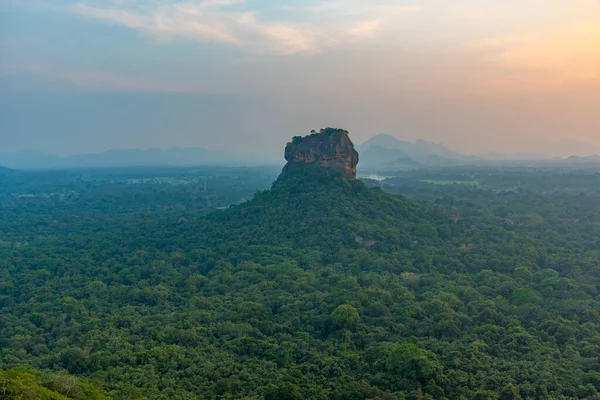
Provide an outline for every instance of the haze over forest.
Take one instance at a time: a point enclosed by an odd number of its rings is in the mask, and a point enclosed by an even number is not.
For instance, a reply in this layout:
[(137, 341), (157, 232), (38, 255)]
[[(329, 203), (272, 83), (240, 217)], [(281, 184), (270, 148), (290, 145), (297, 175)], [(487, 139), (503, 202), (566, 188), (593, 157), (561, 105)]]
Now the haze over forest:
[(238, 152), (278, 152), (290, 134), (300, 134), (321, 126), (342, 126), (352, 132), (355, 144), (383, 131), (405, 140), (422, 139), (441, 143), (464, 154), (484, 154), (492, 151), (518, 153), (543, 153), (552, 156), (587, 155), (600, 152), (600, 51), (600, 6), (596, 0), (460, 1), (391, 1), (323, 0), (272, 2), (250, 0), (124, 1), (8, 1), (0, 1), (0, 125), (1, 153), (36, 149), (61, 156), (127, 148), (203, 147)]

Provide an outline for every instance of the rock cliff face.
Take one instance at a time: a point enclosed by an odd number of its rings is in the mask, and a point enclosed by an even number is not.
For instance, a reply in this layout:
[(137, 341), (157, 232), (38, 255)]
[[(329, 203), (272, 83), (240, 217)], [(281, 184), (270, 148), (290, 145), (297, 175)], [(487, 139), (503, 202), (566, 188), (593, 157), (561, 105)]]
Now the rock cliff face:
[(297, 136), (292, 139), (292, 142), (288, 143), (285, 149), (285, 157), (287, 163), (282, 172), (282, 176), (287, 175), (295, 169), (307, 165), (315, 165), (323, 167), (336, 169), (344, 173), (349, 178), (356, 179), (356, 167), (359, 160), (358, 153), (348, 135), (347, 131), (341, 129), (328, 128), (304, 137)]

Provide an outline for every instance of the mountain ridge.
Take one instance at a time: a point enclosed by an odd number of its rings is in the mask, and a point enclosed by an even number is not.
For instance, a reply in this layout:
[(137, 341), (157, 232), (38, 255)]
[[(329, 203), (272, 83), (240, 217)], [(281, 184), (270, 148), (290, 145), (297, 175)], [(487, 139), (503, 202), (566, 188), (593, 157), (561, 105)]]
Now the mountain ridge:
[(372, 137), (358, 146), (357, 147), (360, 151), (364, 151), (373, 146), (378, 146), (389, 149), (400, 150), (408, 156), (412, 158), (416, 158), (428, 155), (436, 155), (448, 157), (461, 157), (465, 155), (448, 148), (440, 143), (431, 142), (421, 139), (417, 139), (414, 143), (400, 139), (392, 135), (381, 133)]
[(255, 165), (273, 163), (278, 163), (275, 157), (271, 157), (259, 154), (241, 153), (236, 153), (220, 150), (211, 150), (200, 147), (174, 147), (165, 149), (154, 148), (146, 149), (112, 149), (97, 153), (80, 154), (63, 157), (52, 155), (39, 151), (28, 151), (9, 154), (0, 154), (0, 165), (5, 165), (11, 168), (37, 168), (41, 169), (68, 168), (109, 167), (157, 165)]
[[(224, 150), (212, 150), (201, 147), (170, 147), (172, 148), (124, 149), (112, 149), (97, 153), (91, 153), (62, 156), (47, 154), (41, 151), (23, 151), (15, 153), (0, 153), (0, 164), (11, 169), (46, 169), (123, 167), (138, 166), (180, 166), (203, 165), (226, 166), (282, 164), (282, 159), (279, 154), (269, 152), (261, 153), (237, 153)], [(479, 155), (465, 155), (451, 149), (442, 144), (419, 139), (414, 142), (405, 141), (388, 134), (379, 134), (356, 146), (361, 154), (361, 168), (391, 168), (394, 163), (401, 169), (431, 168), (467, 164), (514, 163), (552, 164), (589, 165), (600, 163), (598, 155), (561, 157), (553, 157), (538, 153), (518, 153), (514, 154), (495, 152)]]
[(0, 176), (2, 176), (2, 175), (6, 176), (13, 173), (14, 171), (13, 169), (0, 165)]

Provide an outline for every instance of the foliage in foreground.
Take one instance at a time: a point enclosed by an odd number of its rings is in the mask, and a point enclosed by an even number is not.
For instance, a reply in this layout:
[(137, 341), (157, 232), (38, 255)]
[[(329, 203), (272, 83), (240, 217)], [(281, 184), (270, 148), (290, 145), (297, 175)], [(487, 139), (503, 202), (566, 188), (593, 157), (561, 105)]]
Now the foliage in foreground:
[(109, 400), (104, 396), (92, 385), (86, 381), (64, 373), (57, 374), (36, 372), (28, 368), (17, 367), (4, 371), (0, 370), (0, 398), (8, 400)]

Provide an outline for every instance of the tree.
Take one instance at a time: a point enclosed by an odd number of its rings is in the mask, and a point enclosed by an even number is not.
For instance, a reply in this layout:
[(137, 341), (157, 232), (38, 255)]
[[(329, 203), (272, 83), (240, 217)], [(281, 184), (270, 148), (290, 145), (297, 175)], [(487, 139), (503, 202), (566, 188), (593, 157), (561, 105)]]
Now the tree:
[(264, 396), (265, 400), (300, 400), (304, 398), (296, 386), (288, 382), (277, 385), (269, 389), (266, 395)]
[(433, 352), (419, 348), (414, 344), (409, 343), (397, 345), (388, 356), (387, 365), (388, 372), (400, 377), (407, 379), (412, 379), (425, 382), (434, 377), (442, 368), (436, 356)]
[(357, 309), (349, 304), (344, 304), (337, 307), (331, 314), (332, 319), (334, 324), (337, 328), (347, 328), (349, 329), (354, 327), (360, 322), (360, 317)]
[(539, 297), (532, 289), (523, 287), (524, 288), (519, 288), (515, 290), (511, 296), (512, 302), (518, 305), (530, 304), (534, 304), (539, 303), (540, 299)]

